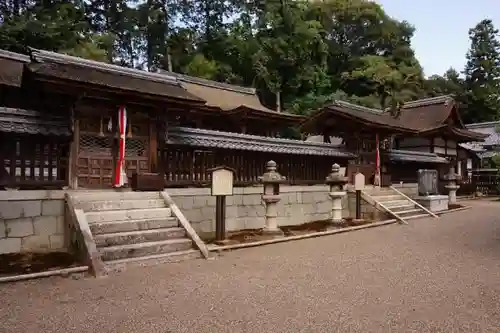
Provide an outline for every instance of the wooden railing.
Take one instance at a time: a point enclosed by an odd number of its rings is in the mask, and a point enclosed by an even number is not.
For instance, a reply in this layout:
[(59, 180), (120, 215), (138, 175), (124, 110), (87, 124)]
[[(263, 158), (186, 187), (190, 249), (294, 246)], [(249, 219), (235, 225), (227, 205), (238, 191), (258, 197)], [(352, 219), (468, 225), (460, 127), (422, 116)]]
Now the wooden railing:
[(69, 143), (65, 141), (61, 141), (54, 138), (43, 136), (21, 136), (13, 135), (0, 145), (0, 188), (35, 189), (61, 188), (67, 185), (67, 174)]
[(484, 195), (500, 195), (500, 174), (492, 173), (486, 173), (478, 172), (464, 177), (460, 182), (460, 187), (457, 192), (460, 195), (470, 195), (478, 192)]
[(259, 183), (258, 179), (265, 171), (266, 162), (273, 159), (277, 164), (279, 173), (287, 178), (287, 183), (291, 185), (303, 185), (323, 184), (334, 163), (345, 164), (345, 160), (340, 160), (326, 156), (309, 156), (254, 152), (250, 151), (215, 149), (211, 150), (182, 147), (169, 146), (167, 151), (160, 153), (167, 187), (208, 186), (211, 182), (209, 169), (223, 165), (233, 168), (235, 172), (234, 186), (251, 186)]

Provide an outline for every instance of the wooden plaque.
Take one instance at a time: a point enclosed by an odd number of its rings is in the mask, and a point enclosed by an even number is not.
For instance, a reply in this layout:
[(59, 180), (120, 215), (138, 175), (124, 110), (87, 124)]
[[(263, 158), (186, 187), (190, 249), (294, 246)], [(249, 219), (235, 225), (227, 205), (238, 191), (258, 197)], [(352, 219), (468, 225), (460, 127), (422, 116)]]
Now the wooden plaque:
[(233, 195), (233, 185), (234, 173), (231, 168), (223, 167), (219, 167), (211, 170), (212, 174), (211, 194), (214, 196), (224, 196)]

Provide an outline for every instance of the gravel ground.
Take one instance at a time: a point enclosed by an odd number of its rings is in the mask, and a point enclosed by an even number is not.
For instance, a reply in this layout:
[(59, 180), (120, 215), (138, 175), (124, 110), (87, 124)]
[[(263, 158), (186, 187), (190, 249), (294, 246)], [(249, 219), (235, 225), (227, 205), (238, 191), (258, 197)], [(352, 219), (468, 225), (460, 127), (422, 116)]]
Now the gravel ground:
[(0, 286), (0, 332), (24, 333), (35, 332), (123, 332), (127, 333), (238, 332), (290, 333), (299, 332), (500, 332), (500, 203), (475, 201), (469, 203), (474, 209), (446, 215), (439, 220), (425, 219), (411, 222), (409, 226), (393, 225), (343, 234), (229, 252), (214, 261), (199, 260), (146, 268), (133, 268), (103, 279), (86, 278), (78, 280), (59, 278), (46, 279)]

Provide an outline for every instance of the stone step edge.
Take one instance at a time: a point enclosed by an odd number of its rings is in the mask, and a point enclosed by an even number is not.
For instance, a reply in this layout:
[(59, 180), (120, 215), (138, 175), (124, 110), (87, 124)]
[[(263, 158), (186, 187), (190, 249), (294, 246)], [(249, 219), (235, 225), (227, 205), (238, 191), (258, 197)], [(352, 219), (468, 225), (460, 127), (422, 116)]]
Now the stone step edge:
[[(155, 221), (162, 220), (173, 220), (177, 221), (177, 218), (173, 216), (168, 216), (170, 217), (159, 218), (155, 218), (135, 219), (124, 220), (110, 221), (96, 222), (92, 222), (88, 225), (109, 225), (126, 223), (145, 222)], [(159, 228), (157, 228), (151, 228), (147, 230), (155, 230)]]
[(173, 244), (192, 243), (192, 240), (186, 237), (187, 238), (170, 239), (161, 241), (145, 242), (132, 244), (120, 245), (111, 246), (98, 248), (99, 253), (100, 252), (110, 252), (122, 250), (129, 250), (137, 248), (153, 246), (168, 244)]
[(419, 212), (424, 212), (423, 210), (419, 208), (414, 208), (416, 209), (411, 209), (403, 211), (394, 211), (392, 212), (399, 215), (400, 214), (405, 214)]
[[(157, 208), (153, 208), (133, 209), (127, 209), (113, 210), (93, 211), (89, 211), (84, 213), (87, 215), (100, 215), (108, 213), (112, 213), (113, 214), (117, 212), (136, 213), (136, 212), (145, 211), (149, 211), (154, 210), (152, 211), (161, 210), (170, 210), (170, 207), (158, 207)], [(92, 222), (90, 223), (94, 223), (96, 222)]]
[[(137, 208), (140, 209), (145, 209), (164, 208), (168, 208), (163, 199), (127, 199), (125, 200), (96, 200), (81, 202), (77, 202), (76, 204), (77, 208), (80, 208), (79, 205), (86, 204), (94, 204), (105, 203), (109, 204), (127, 202), (132, 202), (151, 201), (157, 201), (158, 203), (162, 203), (166, 206), (162, 207), (155, 207)], [(125, 210), (122, 208), (112, 208), (114, 209), (101, 210), (97, 211), (93, 210), (85, 210), (84, 209), (85, 213), (97, 212), (110, 211)]]
[(126, 231), (122, 232), (106, 233), (102, 233), (94, 235), (94, 239), (105, 238), (120, 236), (131, 236), (145, 234), (152, 234), (161, 232), (172, 231), (183, 231), (185, 230), (181, 227), (162, 227), (164, 228), (148, 229), (144, 230)]
[(129, 258), (106, 261), (105, 264), (106, 266), (110, 266), (123, 264), (141, 262), (141, 261), (154, 260), (166, 258), (173, 258), (178, 256), (189, 255), (196, 255), (200, 257), (202, 256), (200, 251), (196, 249), (191, 249), (189, 250), (178, 251), (167, 253), (150, 255), (146, 256)]

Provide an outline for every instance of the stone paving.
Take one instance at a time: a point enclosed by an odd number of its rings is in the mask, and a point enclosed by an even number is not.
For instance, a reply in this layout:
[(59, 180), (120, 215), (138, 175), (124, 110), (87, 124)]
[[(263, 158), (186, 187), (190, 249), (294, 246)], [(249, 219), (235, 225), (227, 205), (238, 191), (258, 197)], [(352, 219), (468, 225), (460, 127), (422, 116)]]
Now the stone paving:
[(268, 333), (323, 332), (500, 332), (500, 202), (470, 201), (473, 209), (446, 215), (439, 220), (426, 219), (413, 221), (407, 226), (395, 225), (318, 238), (240, 250), (224, 254), (218, 261), (199, 260), (146, 268), (131, 269), (108, 278), (98, 279), (87, 278), (78, 280), (60, 278), (46, 279), (0, 286), (0, 332), (24, 333), (35, 332), (129, 332), (133, 333), (228, 332), (264, 332)]

